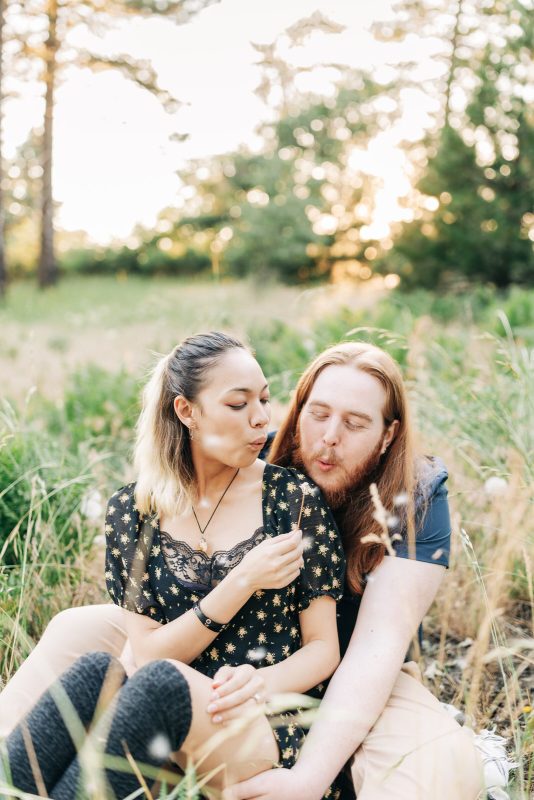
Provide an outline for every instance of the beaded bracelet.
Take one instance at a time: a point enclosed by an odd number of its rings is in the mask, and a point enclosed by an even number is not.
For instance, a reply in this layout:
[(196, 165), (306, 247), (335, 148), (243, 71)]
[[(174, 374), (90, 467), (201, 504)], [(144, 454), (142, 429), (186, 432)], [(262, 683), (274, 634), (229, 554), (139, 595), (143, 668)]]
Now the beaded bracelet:
[(228, 627), (228, 623), (218, 623), (213, 620), (205, 615), (200, 607), (199, 603), (196, 603), (193, 608), (193, 610), (200, 621), (203, 625), (211, 631), (215, 633), (219, 633), (223, 631)]

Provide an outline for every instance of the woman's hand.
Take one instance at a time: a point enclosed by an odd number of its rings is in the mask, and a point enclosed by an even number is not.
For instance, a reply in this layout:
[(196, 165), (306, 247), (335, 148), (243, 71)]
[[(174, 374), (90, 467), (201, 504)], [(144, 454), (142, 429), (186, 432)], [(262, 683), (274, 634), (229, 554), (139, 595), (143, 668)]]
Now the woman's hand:
[(212, 715), (212, 721), (217, 724), (225, 722), (240, 716), (245, 711), (266, 701), (266, 685), (261, 673), (249, 664), (243, 664), (236, 667), (226, 666), (221, 667), (214, 676), (212, 687), (213, 691), (206, 711)]
[(298, 577), (303, 564), (303, 543), (301, 530), (295, 530), (290, 532), (267, 538), (250, 550), (235, 569), (239, 571), (247, 582), (253, 592), (262, 589), (279, 589), (285, 587)]

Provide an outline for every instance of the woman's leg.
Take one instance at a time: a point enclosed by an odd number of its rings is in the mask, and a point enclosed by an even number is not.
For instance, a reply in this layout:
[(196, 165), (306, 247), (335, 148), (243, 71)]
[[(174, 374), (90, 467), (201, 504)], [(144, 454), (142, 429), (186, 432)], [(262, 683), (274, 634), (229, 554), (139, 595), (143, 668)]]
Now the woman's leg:
[(422, 684), (419, 671), (414, 662), (408, 662), (401, 671), (385, 709), (354, 756), (351, 772), (358, 800), (429, 800), (476, 800), (483, 791), (482, 764), (473, 743), (472, 731), (460, 727), (435, 698)]
[(189, 761), (197, 767), (197, 775), (204, 775), (217, 768), (217, 773), (210, 782), (211, 786), (217, 788), (243, 780), (265, 770), (270, 769), (279, 759), (279, 750), (270, 724), (255, 704), (251, 702), (251, 714), (239, 724), (222, 727), (211, 722), (211, 717), (206, 711), (212, 691), (212, 681), (208, 678), (190, 667), (177, 661), (171, 662), (187, 680), (191, 692), (192, 706), (192, 723), (190, 731), (179, 752), (174, 754), (174, 759), (183, 769)]
[(71, 665), (83, 654), (92, 651), (100, 651), (107, 652), (114, 656), (119, 656), (125, 645), (126, 637), (122, 609), (112, 604), (104, 604), (67, 609), (59, 613), (51, 620), (39, 642), (0, 694), (0, 738), (7, 736), (34, 705), (43, 692)]
[[(138, 765), (147, 764), (156, 769), (163, 767), (168, 761), (172, 751), (179, 750), (190, 729), (191, 719), (191, 699), (188, 685), (181, 673), (169, 661), (154, 661), (138, 670), (123, 686), (108, 717), (100, 723), (102, 732), (107, 732), (104, 756), (119, 758), (127, 769), (126, 755), (128, 752)], [(89, 783), (96, 784), (96, 771), (93, 764), (87, 775), (83, 775), (82, 758), (76, 757), (50, 792), (51, 800), (72, 800), (76, 797), (94, 796), (94, 792), (89, 791)], [(109, 768), (105, 772), (105, 780), (117, 798), (122, 798), (138, 789), (140, 785), (137, 777), (129, 768), (127, 772)], [(147, 782), (150, 786), (154, 779), (147, 776)]]
[(43, 695), (31, 711), (9, 736), (6, 741), (7, 756), (12, 782), (15, 787), (26, 792), (40, 794), (44, 791), (49, 792), (63, 774), (76, 754), (75, 736), (76, 728), (83, 739), (86, 727), (92, 722), (99, 699), (109, 702), (125, 679), (125, 673), (119, 662), (106, 653), (91, 653), (82, 657), (63, 674)]

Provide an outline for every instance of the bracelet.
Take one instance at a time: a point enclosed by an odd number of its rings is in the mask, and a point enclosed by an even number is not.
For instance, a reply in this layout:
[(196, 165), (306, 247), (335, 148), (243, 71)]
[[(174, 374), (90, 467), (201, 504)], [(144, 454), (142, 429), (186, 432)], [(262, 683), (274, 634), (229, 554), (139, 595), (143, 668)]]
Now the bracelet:
[(219, 633), (223, 631), (228, 627), (228, 623), (218, 623), (213, 620), (205, 615), (200, 607), (199, 603), (196, 603), (193, 608), (193, 610), (200, 621), (204, 626), (210, 630), (215, 633)]

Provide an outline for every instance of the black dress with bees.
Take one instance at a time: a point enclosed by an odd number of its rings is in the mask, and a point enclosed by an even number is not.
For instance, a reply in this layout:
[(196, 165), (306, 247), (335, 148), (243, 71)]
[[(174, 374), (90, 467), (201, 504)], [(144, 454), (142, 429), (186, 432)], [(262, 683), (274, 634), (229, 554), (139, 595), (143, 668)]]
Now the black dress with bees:
[[(192, 662), (191, 666), (211, 678), (221, 666), (250, 663), (259, 669), (282, 661), (301, 647), (299, 615), (317, 596), (328, 595), (338, 601), (342, 598), (345, 564), (341, 540), (331, 513), (319, 491), (302, 472), (266, 464), (263, 477), (262, 496), (263, 524), (249, 538), (226, 551), (216, 551), (210, 556), (174, 538), (160, 529), (157, 515), (141, 517), (135, 505), (135, 484), (130, 484), (116, 492), (109, 501), (106, 520), (106, 580), (109, 593), (115, 603), (164, 624), (187, 612), (234, 568), (251, 549), (263, 540), (296, 528), (302, 504), (301, 527), (304, 539), (304, 567), (296, 580), (283, 589), (256, 591), (209, 647)], [(284, 714), (273, 729), (280, 749), (280, 765), (289, 768), (295, 763), (305, 732), (289, 715)], [(321, 685), (308, 692), (319, 699), (325, 688)], [(335, 798), (339, 794), (334, 784), (324, 797)]]

